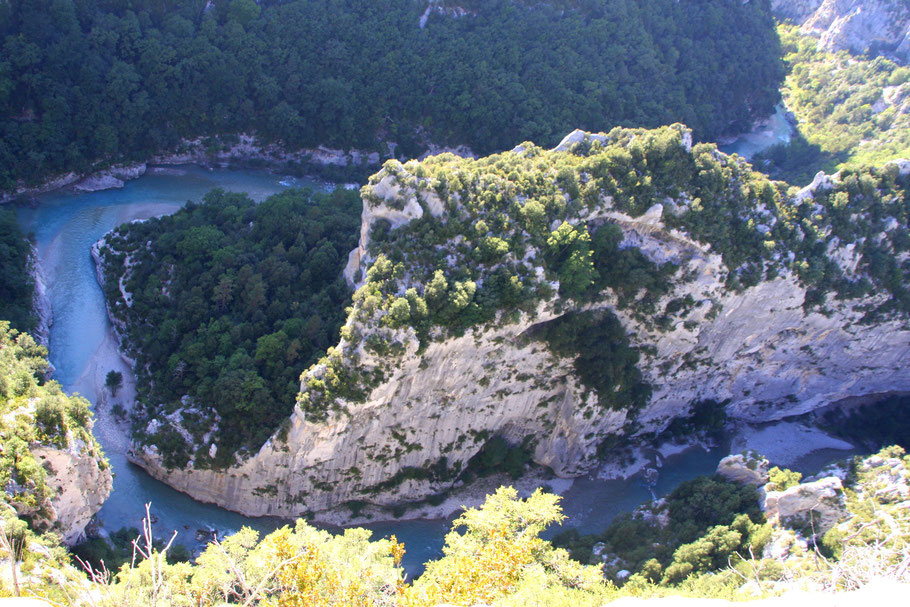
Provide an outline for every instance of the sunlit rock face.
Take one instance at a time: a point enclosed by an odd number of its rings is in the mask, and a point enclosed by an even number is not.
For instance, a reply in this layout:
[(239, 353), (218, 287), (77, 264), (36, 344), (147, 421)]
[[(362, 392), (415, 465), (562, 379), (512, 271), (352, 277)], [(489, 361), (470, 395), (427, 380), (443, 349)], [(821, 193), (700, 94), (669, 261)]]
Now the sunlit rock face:
[(904, 63), (910, 60), (910, 7), (898, 0), (772, 0), (772, 10), (777, 17), (799, 24), (802, 33), (818, 37), (820, 47), (830, 51), (846, 50), (858, 54), (883, 54)]
[(59, 531), (65, 544), (74, 544), (84, 539), (86, 526), (94, 515), (100, 509), (112, 490), (112, 474), (110, 468), (101, 459), (98, 453), (78, 439), (70, 438), (66, 447), (40, 446), (32, 448), (32, 452), (48, 471), (47, 483), (55, 491), (51, 501), (53, 522)]
[[(674, 418), (689, 415), (695, 402), (714, 401), (731, 417), (758, 423), (800, 414), (840, 399), (889, 392), (910, 392), (910, 331), (901, 315), (862, 322), (870, 305), (880, 304), (887, 296), (876, 293), (856, 299), (829, 299), (823, 308), (806, 307), (807, 288), (789, 268), (785, 252), (779, 253), (781, 271), (746, 288), (731, 288), (725, 259), (709, 245), (667, 224), (697, 203), (685, 192), (677, 192), (634, 216), (619, 207), (610, 196), (601, 196), (565, 221), (592, 226), (612, 222), (621, 232), (621, 249), (636, 248), (651, 262), (679, 266), (671, 286), (655, 307), (663, 311), (672, 302), (688, 301), (685, 312), (659, 324), (641, 316), (608, 288), (582, 305), (559, 296), (560, 283), (543, 270), (543, 251), (527, 245), (522, 258), (549, 287), (532, 305), (453, 335), (434, 329), (424, 344), (410, 326), (395, 328), (385, 321), (386, 309), (366, 309), (368, 298), (356, 298), (340, 342), (326, 360), (303, 374), (301, 399), (306, 400), (330, 373), (368, 379), (361, 399), (334, 398), (323, 417), (298, 406), (289, 420), (259, 451), (226, 470), (165, 469), (155, 446), (134, 445), (130, 458), (156, 477), (198, 499), (251, 515), (298, 515), (328, 510), (352, 500), (388, 505), (419, 500), (446, 490), (490, 438), (499, 435), (514, 445), (526, 444), (534, 461), (567, 478), (589, 471), (611, 440), (662, 431)], [(598, 406), (598, 394), (582, 382), (573, 358), (554, 353), (538, 336), (547, 323), (581, 310), (615, 316), (638, 355), (637, 367), (651, 391), (645, 403), (635, 410)], [(363, 285), (384, 244), (372, 239), (380, 221), (386, 230), (402, 230), (416, 222), (443, 222), (454, 213), (465, 213), (466, 201), (438, 187), (417, 162), (386, 167), (365, 187), (360, 245), (351, 255), (344, 275), (355, 288)], [(579, 131), (553, 151), (521, 146), (500, 156), (535, 154), (540, 163), (553, 162), (587, 144), (608, 142), (608, 135), (590, 137)], [(855, 275), (859, 261), (853, 245), (834, 239), (830, 240), (827, 255), (842, 271)], [(449, 253), (436, 245), (432, 252), (454, 272), (471, 252), (460, 235), (447, 244)], [(746, 210), (754, 230), (764, 235), (780, 220), (779, 212), (760, 205)], [(690, 133), (680, 127), (673, 139), (677, 152), (688, 156), (700, 153), (735, 163), (740, 161), (692, 145)], [(793, 205), (811, 205), (814, 192), (837, 186), (838, 176), (822, 176), (791, 200)], [(406, 269), (398, 280), (398, 296), (411, 287), (423, 293), (425, 284)], [(477, 161), (444, 156), (434, 162), (470, 167)], [(417, 243), (403, 252), (404, 260), (426, 254)], [(382, 354), (368, 346), (373, 338), (390, 347)], [(648, 132), (636, 132), (627, 145)]]

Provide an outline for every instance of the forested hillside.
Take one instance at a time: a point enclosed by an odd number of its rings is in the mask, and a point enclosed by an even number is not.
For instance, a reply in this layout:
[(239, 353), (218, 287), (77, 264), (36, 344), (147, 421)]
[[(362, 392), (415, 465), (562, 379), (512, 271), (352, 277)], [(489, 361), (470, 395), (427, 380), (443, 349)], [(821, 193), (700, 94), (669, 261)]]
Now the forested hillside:
[(182, 138), (249, 132), (291, 148), (320, 145), (381, 149), (383, 141), (397, 141), (399, 154), (410, 158), (424, 149), (425, 143), (466, 144), (481, 154), (531, 139), (548, 146), (574, 127), (601, 131), (615, 125), (656, 126), (676, 121), (686, 122), (702, 140), (747, 128), (755, 117), (770, 114), (782, 76), (778, 42), (766, 1), (595, 0), (554, 5), (497, 0), (465, 3), (462, 17), (431, 11), (423, 28), (419, 25), (427, 3), (416, 0), (287, 1), (219, 0), (3, 0), (0, 5), (0, 190), (69, 170), (85, 171), (98, 161), (135, 159), (178, 146)]
[(802, 34), (793, 26), (784, 24), (779, 27), (785, 62), (789, 72), (781, 89), (784, 103), (798, 120), (798, 132), (789, 144), (776, 146), (753, 159), (756, 165), (776, 179), (782, 179), (795, 184), (808, 183), (818, 170), (833, 172), (842, 167), (881, 163), (910, 156), (910, 68), (901, 66), (885, 58), (853, 55), (843, 50), (836, 53), (819, 50), (816, 38)]
[[(355, 245), (361, 204), (357, 192), (340, 189), (330, 195), (294, 190), (273, 196), (257, 206), (247, 195), (214, 190), (199, 205), (191, 203), (173, 215), (141, 223), (126, 224), (107, 237), (100, 251), (106, 271), (105, 292), (114, 317), (124, 322), (127, 349), (136, 359), (143, 418), (150, 420), (173, 411), (187, 394), (194, 407), (182, 413), (184, 423), (195, 432), (214, 432), (218, 451), (209, 452), (209, 444), (196, 455), (196, 465), (204, 466), (216, 456), (223, 466), (239, 446), (259, 447), (283, 419), (290, 415), (299, 387), (299, 375), (336, 342), (350, 292), (340, 275), (348, 253)], [(152, 435), (174, 465), (183, 465), (190, 455), (176, 436), (152, 429)], [(122, 300), (119, 283), (132, 295)]]
[(9, 210), (0, 209), (0, 320), (7, 320), (18, 330), (32, 330), (35, 324), (35, 318), (32, 309), (32, 300), (34, 288), (33, 279), (28, 272), (30, 245), (17, 223), (15, 213)]

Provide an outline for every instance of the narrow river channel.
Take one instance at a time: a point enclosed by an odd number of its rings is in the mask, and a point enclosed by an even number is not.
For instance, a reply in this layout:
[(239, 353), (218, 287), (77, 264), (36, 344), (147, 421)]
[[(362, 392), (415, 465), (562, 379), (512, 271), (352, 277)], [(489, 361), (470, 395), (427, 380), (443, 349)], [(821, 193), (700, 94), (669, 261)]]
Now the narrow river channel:
[[(211, 528), (227, 535), (245, 525), (267, 532), (288, 522), (269, 518), (248, 518), (211, 505), (201, 504), (155, 480), (126, 460), (127, 427), (113, 416), (106, 394), (98, 393), (105, 374), (111, 370), (129, 371), (117, 355), (90, 253), (90, 246), (118, 224), (175, 212), (189, 200), (198, 200), (213, 187), (245, 192), (257, 201), (289, 187), (327, 188), (326, 184), (304, 179), (294, 179), (262, 171), (236, 170), (210, 170), (194, 166), (158, 168), (118, 189), (92, 193), (55, 192), (40, 197), (38, 207), (18, 209), (22, 229), (34, 235), (39, 261), (44, 274), (53, 318), (50, 334), (50, 360), (56, 369), (54, 376), (68, 392), (78, 392), (97, 405), (95, 432), (113, 466), (114, 490), (97, 517), (106, 531), (138, 525), (149, 502), (158, 536), (167, 537), (177, 530), (178, 541), (193, 549)], [(619, 513), (629, 511), (656, 494), (663, 495), (685, 480), (714, 471), (718, 460), (726, 454), (726, 444), (710, 451), (695, 449), (666, 458), (655, 485), (649, 486), (639, 477), (623, 480), (578, 479), (564, 495), (563, 507), (569, 518), (566, 524), (587, 533), (601, 530)], [(364, 524), (380, 537), (394, 533), (406, 546), (405, 567), (413, 576), (423, 562), (440, 555), (448, 520), (413, 520)]]

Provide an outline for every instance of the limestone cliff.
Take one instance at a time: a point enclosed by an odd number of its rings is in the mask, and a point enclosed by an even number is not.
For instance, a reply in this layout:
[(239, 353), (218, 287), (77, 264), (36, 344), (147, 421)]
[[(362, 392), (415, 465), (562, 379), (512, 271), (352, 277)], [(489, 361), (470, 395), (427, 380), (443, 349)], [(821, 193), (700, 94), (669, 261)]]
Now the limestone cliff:
[(0, 406), (4, 410), (0, 420), (0, 482), (3, 486), (0, 503), (15, 510), (18, 516), (28, 518), (34, 531), (53, 530), (59, 533), (64, 543), (73, 544), (83, 538), (86, 525), (110, 493), (112, 486), (112, 473), (92, 433), (93, 422), (89, 403), (82, 397), (65, 395), (55, 381), (45, 381), (44, 374), (48, 366), (45, 349), (37, 345), (31, 336), (10, 330), (7, 322), (0, 322)]
[(65, 448), (43, 445), (35, 446), (31, 451), (48, 472), (46, 481), (52, 489), (54, 494), (50, 501), (51, 513), (50, 519), (61, 535), (63, 542), (68, 545), (74, 544), (84, 539), (86, 526), (90, 520), (100, 509), (112, 490), (112, 474), (96, 444), (90, 445), (79, 439), (71, 437)]
[(800, 25), (802, 33), (819, 37), (819, 47), (830, 51), (847, 50), (854, 53), (883, 54), (906, 64), (910, 58), (910, 7), (898, 0), (772, 0), (772, 10), (778, 18), (790, 20)]
[(676, 125), (655, 131), (618, 129), (605, 136), (575, 132), (553, 151), (525, 143), (510, 152), (478, 160), (445, 155), (403, 165), (392, 161), (363, 188), (364, 211), (360, 245), (350, 256), (346, 276), (359, 288), (339, 345), (302, 377), (302, 390), (295, 413), (257, 453), (226, 470), (164, 470), (156, 445), (134, 445), (132, 459), (156, 477), (197, 498), (251, 515), (297, 515), (325, 510), (354, 499), (387, 505), (425, 498), (448, 488), (492, 436), (529, 449), (534, 461), (568, 477), (585, 472), (616, 438), (658, 432), (697, 403), (712, 401), (734, 418), (760, 422), (803, 413), (835, 400), (874, 393), (910, 391), (910, 328), (905, 307), (907, 251), (906, 171), (897, 163), (873, 173), (822, 176), (801, 192), (756, 174), (740, 159), (724, 156), (709, 144), (692, 145), (689, 131)]

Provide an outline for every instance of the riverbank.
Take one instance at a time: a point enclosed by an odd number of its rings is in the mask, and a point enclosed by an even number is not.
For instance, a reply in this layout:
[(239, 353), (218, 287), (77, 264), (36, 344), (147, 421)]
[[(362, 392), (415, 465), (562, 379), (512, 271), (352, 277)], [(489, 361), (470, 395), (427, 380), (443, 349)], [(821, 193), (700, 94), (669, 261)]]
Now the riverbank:
[[(45, 347), (49, 347), (49, 340), (50, 328), (53, 323), (53, 314), (50, 302), (47, 295), (47, 282), (40, 264), (35, 246), (31, 244), (28, 262), (28, 270), (33, 282), (32, 308), (37, 319), (37, 322), (32, 333), (37, 342)], [(48, 375), (53, 374), (54, 367), (49, 362)]]
[(772, 464), (782, 467), (791, 467), (810, 454), (821, 451), (836, 451), (851, 452), (856, 448), (853, 444), (830, 435), (818, 428), (796, 422), (783, 421), (766, 425), (738, 425), (731, 440), (730, 453), (740, 453), (747, 450), (756, 451), (769, 460)]
[[(172, 151), (153, 155), (144, 161), (106, 166), (96, 165), (96, 169), (81, 173), (72, 172), (50, 178), (40, 185), (32, 187), (22, 186), (10, 192), (0, 192), (0, 205), (18, 200), (34, 202), (35, 197), (59, 190), (68, 189), (83, 193), (122, 188), (127, 181), (134, 180), (157, 168), (189, 164), (201, 166), (210, 170), (228, 168), (250, 168), (327, 180), (344, 186), (357, 185), (380, 168), (382, 159), (395, 157), (396, 143), (383, 141), (385, 152), (354, 149), (346, 150), (321, 146), (290, 151), (275, 143), (263, 144), (252, 135), (240, 134), (222, 138), (199, 138), (183, 141)], [(466, 146), (448, 147), (431, 143), (419, 159), (432, 155), (451, 153), (465, 157), (474, 157), (472, 150)]]

